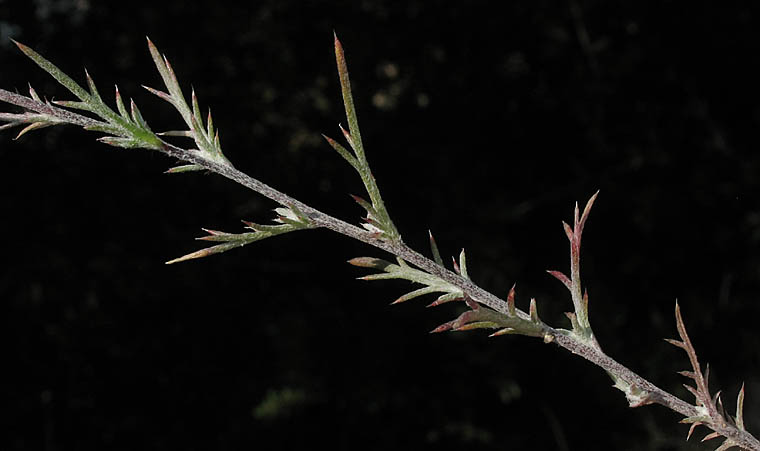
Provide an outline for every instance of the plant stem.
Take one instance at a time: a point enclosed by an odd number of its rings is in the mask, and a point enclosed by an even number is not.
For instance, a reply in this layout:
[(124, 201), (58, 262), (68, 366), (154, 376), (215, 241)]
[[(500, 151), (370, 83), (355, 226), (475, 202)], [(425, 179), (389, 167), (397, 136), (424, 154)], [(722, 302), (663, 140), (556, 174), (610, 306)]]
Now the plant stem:
[[(522, 319), (530, 320), (530, 314), (518, 309), (512, 310), (508, 302), (486, 291), (472, 282), (408, 247), (400, 238), (379, 238), (376, 234), (333, 217), (307, 205), (241, 172), (226, 160), (212, 160), (199, 153), (183, 149), (156, 138), (158, 150), (171, 157), (196, 165), (225, 177), (258, 193), (280, 204), (297, 210), (305, 216), (313, 227), (321, 227), (331, 230), (388, 252), (457, 287), (469, 298), (507, 316), (515, 315)], [(643, 401), (632, 406), (654, 403), (662, 405), (687, 417), (697, 417), (704, 414), (698, 408), (666, 392), (608, 356), (598, 347), (567, 330), (553, 328), (540, 322), (545, 341), (554, 343), (606, 370), (611, 375), (641, 392)], [(104, 124), (95, 119), (55, 107), (48, 104), (0, 89), (0, 100), (23, 107), (29, 110), (54, 117), (62, 122), (74, 124), (87, 128)], [(723, 421), (721, 416), (721, 420), (704, 419), (703, 424), (727, 438), (735, 445), (747, 449), (760, 451), (760, 442), (749, 433)], [(573, 258), (573, 284), (580, 288), (580, 274), (576, 267), (577, 261)], [(580, 295), (580, 289), (574, 295)], [(580, 247), (580, 240), (576, 244)]]
[[(180, 148), (166, 143), (162, 151), (170, 156), (199, 165), (246, 187), (278, 203), (296, 207), (310, 219), (314, 226), (328, 229), (386, 251), (458, 287), (472, 299), (501, 313), (508, 314), (508, 305), (506, 301), (481, 288), (469, 280), (445, 268), (410, 248), (400, 240), (392, 241), (379, 239), (372, 233), (315, 209), (257, 180), (238, 170), (231, 165), (221, 164), (201, 158)], [(551, 341), (563, 348), (591, 362), (635, 387), (648, 393), (648, 401), (659, 404), (687, 417), (693, 417), (701, 414), (696, 407), (666, 392), (607, 355), (598, 348), (593, 347), (563, 330), (544, 325), (545, 336), (551, 337)], [(704, 424), (711, 429), (732, 440), (745, 449), (760, 450), (760, 442), (749, 433), (728, 424)], [(529, 314), (517, 308), (515, 314), (524, 319), (530, 319)]]

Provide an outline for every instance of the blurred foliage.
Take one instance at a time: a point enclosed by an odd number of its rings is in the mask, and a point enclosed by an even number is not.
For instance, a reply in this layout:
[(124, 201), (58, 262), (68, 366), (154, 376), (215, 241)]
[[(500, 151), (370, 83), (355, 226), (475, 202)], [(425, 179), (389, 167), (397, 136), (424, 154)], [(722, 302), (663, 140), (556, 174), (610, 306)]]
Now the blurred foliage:
[[(212, 107), (226, 154), (239, 168), (315, 206), (357, 221), (362, 212), (346, 194), (361, 191), (351, 171), (318, 134), (338, 135), (337, 123), (344, 120), (332, 50), (332, 31), (337, 30), (346, 49), (367, 154), (390, 211), (406, 241), (423, 251), (431, 228), (445, 257), (467, 246), (469, 274), (482, 287), (504, 295), (515, 280), (524, 297), (537, 296), (545, 322), (562, 325), (571, 301), (544, 269), (567, 265), (567, 244), (559, 221), (571, 219), (572, 203), (602, 189), (584, 237), (583, 274), (590, 293), (590, 319), (604, 350), (659, 385), (679, 392), (685, 358), (660, 339), (676, 335), (672, 311), (676, 296), (701, 360), (711, 363), (714, 385), (734, 394), (745, 379), (748, 430), (758, 432), (760, 344), (754, 323), (760, 290), (760, 154), (755, 143), (760, 114), (758, 55), (760, 10), (746, 3), (716, 6), (698, 2), (606, 2), (595, 0), (508, 2), (255, 1), (238, 3), (0, 0), (0, 34), (32, 46), (82, 82), (84, 65), (103, 88), (117, 81), (124, 97), (133, 96), (155, 128), (177, 128), (176, 115), (139, 86), (159, 83), (143, 40), (146, 33), (169, 56), (181, 80), (191, 81), (204, 105)], [(195, 248), (199, 228), (235, 229), (240, 219), (264, 221), (273, 205), (215, 176), (161, 174), (173, 163), (155, 154), (112, 150), (77, 131), (53, 128), (12, 141), (9, 133), (0, 140), (2, 228), (6, 264), (0, 274), (0, 298), (9, 346), (3, 405), (12, 416), (0, 441), (1, 449), (238, 449), (276, 442), (281, 449), (328, 444), (331, 448), (542, 449), (694, 449), (676, 415), (657, 407), (630, 410), (601, 370), (530, 338), (425, 333), (451, 316), (452, 311), (431, 312), (411, 303), (387, 307), (406, 284), (366, 286), (345, 260), (367, 253), (364, 247), (321, 231), (264, 242), (201, 261), (167, 267), (161, 262)], [(2, 43), (0, 87), (26, 92), (29, 81), (41, 95), (64, 99), (65, 93), (14, 49)], [(263, 421), (254, 414), (275, 392), (292, 406)]]

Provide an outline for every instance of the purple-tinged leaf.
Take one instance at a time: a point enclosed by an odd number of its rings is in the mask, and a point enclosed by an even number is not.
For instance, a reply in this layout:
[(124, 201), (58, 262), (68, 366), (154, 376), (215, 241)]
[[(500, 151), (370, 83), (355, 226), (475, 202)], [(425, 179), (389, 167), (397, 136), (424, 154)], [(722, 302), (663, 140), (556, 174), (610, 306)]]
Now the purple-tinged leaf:
[(681, 384), (693, 395), (694, 395), (698, 402), (699, 401), (701, 400), (701, 396), (699, 392), (696, 388), (686, 384)]
[(564, 230), (569, 241), (573, 242), (574, 233), (572, 229), (565, 221), (562, 222)]
[(480, 305), (468, 295), (464, 295), (464, 300), (467, 306), (473, 310), (473, 311), (477, 311), (480, 309)]
[(721, 434), (717, 432), (711, 432), (711, 433), (705, 436), (701, 441), (703, 442), (714, 439), (714, 438), (721, 437)]
[(667, 338), (663, 340), (675, 346), (685, 350), (686, 348), (685, 344), (682, 342), (678, 340), (672, 339), (667, 339)]
[(336, 60), (339, 76), (346, 115), (349, 125), (352, 147), (359, 152), (361, 148), (361, 138), (358, 126), (358, 122), (352, 95), (351, 91), (351, 87), (348, 70), (343, 47), (335, 33), (334, 38), (334, 43)]
[(737, 427), (741, 430), (745, 430), (745, 427), (743, 418), (744, 396), (745, 392), (744, 387), (744, 383), (743, 383), (739, 392), (737, 400), (736, 418), (735, 419)]
[(344, 136), (344, 137), (352, 149), (356, 150), (356, 146), (351, 135), (348, 131), (343, 128), (341, 124), (339, 124), (339, 127)]
[(509, 334), (513, 334), (516, 332), (515, 329), (507, 327), (508, 328), (503, 328), (489, 335), (489, 337), (495, 337)]
[(465, 324), (453, 330), (456, 331), (464, 331), (485, 328), (489, 328), (491, 329), (498, 328), (499, 324), (489, 321), (480, 321), (476, 322), (473, 322)]
[(702, 425), (702, 422), (697, 421), (692, 423), (687, 434), (687, 436), (686, 440), (688, 441), (692, 435), (694, 431), (698, 426)]
[[(363, 208), (373, 215), (377, 215), (372, 205), (362, 197), (356, 195), (350, 194), (351, 198)], [(366, 219), (369, 221), (369, 218)]]
[(553, 270), (547, 270), (547, 274), (548, 273), (553, 276), (561, 282), (570, 290), (572, 289), (572, 283), (569, 277), (568, 277), (563, 273), (561, 271)]
[(163, 91), (149, 87), (145, 85), (142, 85), (142, 87), (151, 93), (171, 104), (173, 105), (175, 104), (174, 100), (171, 95)]
[(463, 300), (464, 298), (462, 293), (457, 292), (455, 293), (450, 293), (444, 294), (440, 296), (433, 302), (426, 307), (434, 307), (448, 302), (455, 301)]
[(515, 295), (516, 283), (513, 285), (509, 291), (507, 298), (508, 312), (509, 316), (515, 317), (516, 313), (515, 300)]
[(598, 189), (591, 197), (587, 202), (581, 217), (580, 222), (580, 227), (579, 234), (582, 233), (583, 228), (592, 208), (593, 205), (599, 193)]
[(577, 317), (575, 313), (571, 312), (565, 312), (565, 314), (571, 322), (571, 325), (572, 329), (576, 331), (580, 329), (580, 326), (577, 320)]
[(537, 310), (537, 306), (535, 298), (531, 298), (529, 310), (529, 314), (532, 322), (537, 323), (541, 322), (540, 321)]
[(451, 330), (456, 320), (454, 320), (443, 324), (430, 331), (430, 333), (438, 333), (446, 331)]
[(367, 268), (384, 269), (388, 267), (391, 263), (381, 259), (372, 257), (356, 257), (348, 261), (348, 263), (355, 266), (359, 266), (363, 268)]
[(458, 274), (461, 275), (461, 271), (459, 266), (455, 258), (452, 255), (452, 262), (454, 271)]
[(678, 371), (677, 374), (692, 379), (696, 379), (697, 376), (696, 375), (693, 371)]
[(189, 260), (201, 258), (227, 251), (236, 247), (239, 247), (247, 243), (235, 242), (230, 242), (206, 248), (183, 256), (166, 262), (167, 265)]
[(582, 300), (582, 307), (584, 312), (588, 313), (588, 293), (587, 289), (584, 289), (584, 294)]

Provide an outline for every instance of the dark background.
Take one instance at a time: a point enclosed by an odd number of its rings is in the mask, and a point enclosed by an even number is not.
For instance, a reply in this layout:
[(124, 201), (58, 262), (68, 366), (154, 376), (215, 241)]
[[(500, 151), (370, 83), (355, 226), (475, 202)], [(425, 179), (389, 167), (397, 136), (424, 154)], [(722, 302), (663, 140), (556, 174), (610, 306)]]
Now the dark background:
[[(318, 136), (323, 132), (338, 138), (337, 122), (345, 122), (334, 63), (331, 33), (336, 29), (346, 48), (365, 145), (388, 206), (408, 244), (425, 252), (427, 229), (432, 229), (445, 256), (467, 247), (469, 268), (475, 282), (502, 297), (518, 281), (518, 306), (536, 297), (544, 321), (565, 328), (570, 301), (563, 287), (543, 271), (548, 268), (567, 269), (567, 244), (560, 221), (572, 219), (572, 205), (601, 190), (584, 237), (583, 267), (595, 333), (607, 353), (658, 385), (691, 400), (675, 371), (687, 369), (687, 356), (661, 339), (676, 336), (672, 310), (677, 297), (702, 362), (711, 362), (713, 389), (721, 388), (731, 413), (742, 381), (747, 383), (745, 410), (749, 430), (759, 432), (760, 391), (757, 317), (760, 311), (760, 160), (757, 131), (760, 120), (760, 11), (750, 3), (559, 1), (504, 2), (372, 1), (129, 2), (0, 0), (0, 87), (26, 93), (29, 81), (41, 95), (63, 100), (71, 97), (8, 42), (9, 35), (43, 53), (82, 83), (85, 65), (106, 98), (115, 82), (126, 97), (133, 96), (155, 130), (178, 128), (182, 121), (172, 109), (139, 86), (162, 87), (145, 45), (146, 34), (168, 55), (184, 87), (195, 86), (203, 106), (212, 106), (226, 154), (238, 168), (316, 207), (356, 222), (362, 213), (346, 194), (361, 193), (360, 180)], [(0, 233), (3, 238), (0, 298), (4, 352), (0, 448), (9, 450), (330, 449), (701, 449), (674, 412), (656, 406), (631, 410), (602, 370), (560, 349), (523, 336), (489, 339), (481, 332), (430, 335), (426, 332), (459, 314), (459, 304), (425, 310), (426, 299), (390, 308), (386, 304), (409, 288), (405, 283), (355, 281), (366, 272), (345, 263), (348, 258), (383, 253), (325, 231), (299, 232), (198, 261), (165, 267), (164, 261), (199, 248), (200, 227), (242, 232), (240, 219), (268, 222), (274, 204), (219, 177), (201, 174), (162, 175), (174, 162), (156, 153), (115, 149), (94, 142), (96, 135), (67, 127), (34, 132), (14, 142), (12, 130), (0, 140)]]

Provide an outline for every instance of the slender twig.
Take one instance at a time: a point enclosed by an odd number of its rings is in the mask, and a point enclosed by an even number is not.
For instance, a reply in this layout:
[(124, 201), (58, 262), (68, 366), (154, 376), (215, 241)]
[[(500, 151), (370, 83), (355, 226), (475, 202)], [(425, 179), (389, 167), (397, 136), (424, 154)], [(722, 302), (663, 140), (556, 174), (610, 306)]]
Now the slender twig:
[(454, 300), (464, 300), (470, 310), (433, 331), (499, 328), (492, 336), (514, 333), (540, 337), (547, 343), (554, 343), (604, 369), (615, 380), (615, 386), (624, 392), (631, 407), (659, 404), (685, 416), (684, 422), (691, 423), (690, 434), (699, 423), (713, 430), (705, 439), (720, 435), (727, 438), (719, 450), (734, 446), (760, 451), (760, 442), (744, 429), (742, 413), (744, 390), (738, 395), (736, 420), (725, 416), (718, 396), (710, 398), (707, 373), (702, 374), (693, 345), (689, 339), (678, 306), (676, 310), (677, 329), (682, 341), (670, 341), (687, 352), (694, 371), (681, 373), (696, 381), (696, 388), (687, 386), (697, 398), (697, 405), (690, 404), (661, 389), (604, 353), (592, 333), (588, 317), (588, 295), (581, 289), (580, 266), (580, 248), (583, 229), (596, 194), (591, 198), (581, 214), (576, 203), (573, 226), (564, 225), (570, 244), (570, 278), (559, 271), (549, 271), (570, 289), (575, 313), (568, 314), (573, 326), (572, 330), (551, 327), (539, 319), (536, 300), (531, 299), (529, 312), (516, 308), (514, 287), (505, 300), (483, 289), (471, 281), (468, 275), (464, 251), (452, 271), (445, 267), (431, 234), (432, 260), (412, 249), (403, 242), (388, 214), (366, 160), (357, 121), (342, 47), (336, 37), (335, 46), (341, 84), (350, 131), (343, 133), (354, 153), (328, 138), (330, 145), (359, 172), (372, 202), (356, 199), (369, 213), (363, 228), (348, 223), (316, 209), (236, 169), (223, 154), (209, 114), (205, 128), (200, 114), (196, 95), (192, 94), (192, 111), (186, 102), (168, 60), (150, 43), (151, 53), (169, 92), (147, 89), (176, 107), (185, 120), (188, 130), (169, 132), (165, 135), (192, 137), (199, 149), (185, 149), (168, 143), (150, 129), (134, 103), (128, 114), (117, 88), (116, 95), (118, 113), (106, 106), (88, 74), (89, 93), (51, 63), (26, 46), (19, 44), (19, 48), (81, 100), (81, 102), (55, 102), (60, 105), (84, 110), (98, 116), (100, 120), (59, 108), (41, 100), (30, 87), (30, 98), (0, 89), (0, 100), (24, 108), (27, 112), (18, 114), (2, 113), (0, 118), (7, 126), (30, 124), (24, 131), (55, 124), (71, 124), (108, 134), (99, 140), (115, 146), (155, 149), (188, 165), (177, 168), (172, 172), (202, 169), (221, 175), (270, 199), (283, 207), (278, 209), (280, 226), (268, 226), (246, 223), (255, 232), (237, 235), (214, 231), (204, 240), (224, 243), (168, 262), (175, 262), (219, 252), (270, 236), (307, 228), (325, 228), (388, 252), (397, 258), (398, 265), (371, 258), (353, 259), (352, 264), (386, 271), (363, 279), (402, 278), (428, 285), (398, 298), (396, 302), (435, 292), (444, 292), (433, 305)]

